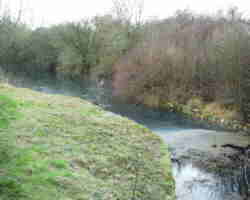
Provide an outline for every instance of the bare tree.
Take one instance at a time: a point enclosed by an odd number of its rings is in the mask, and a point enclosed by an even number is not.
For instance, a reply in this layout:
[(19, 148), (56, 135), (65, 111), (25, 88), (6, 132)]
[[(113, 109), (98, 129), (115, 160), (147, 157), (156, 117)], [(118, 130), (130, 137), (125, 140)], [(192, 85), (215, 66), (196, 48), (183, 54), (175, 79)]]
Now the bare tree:
[(144, 7), (144, 1), (142, 0), (113, 0), (113, 12), (115, 13), (115, 17), (116, 17), (122, 21), (124, 21), (128, 23), (136, 23), (134, 24), (139, 25), (142, 23), (142, 19)]

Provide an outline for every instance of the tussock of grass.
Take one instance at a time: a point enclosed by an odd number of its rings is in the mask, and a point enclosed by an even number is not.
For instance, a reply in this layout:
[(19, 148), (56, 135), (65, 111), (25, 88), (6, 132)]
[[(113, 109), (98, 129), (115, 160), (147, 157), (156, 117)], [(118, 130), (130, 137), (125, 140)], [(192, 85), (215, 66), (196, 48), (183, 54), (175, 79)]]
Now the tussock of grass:
[[(4, 98), (16, 100), (4, 101), (11, 106), (5, 108), (13, 123), (5, 122), (5, 133), (13, 138), (7, 149), (8, 159), (1, 154), (0, 171), (0, 199), (14, 200), (81, 200), (98, 199), (103, 200), (118, 199), (123, 200), (133, 199), (173, 199), (174, 186), (171, 174), (169, 157), (166, 149), (163, 145), (161, 140), (147, 129), (129, 120), (106, 112), (88, 102), (75, 98), (56, 95), (41, 94), (27, 89), (17, 89), (13, 87), (0, 85), (0, 93), (9, 96)], [(13, 115), (13, 107), (22, 115)]]

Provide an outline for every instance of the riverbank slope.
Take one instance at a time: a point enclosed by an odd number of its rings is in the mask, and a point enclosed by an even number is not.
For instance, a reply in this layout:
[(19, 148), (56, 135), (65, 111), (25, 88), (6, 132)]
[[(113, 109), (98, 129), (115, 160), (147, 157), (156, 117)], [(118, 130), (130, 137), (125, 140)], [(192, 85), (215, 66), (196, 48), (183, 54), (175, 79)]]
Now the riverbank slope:
[(0, 89), (0, 102), (3, 109), (0, 122), (5, 125), (0, 126), (1, 140), (0, 185), (0, 199), (15, 200), (51, 200), (58, 199), (62, 200), (113, 199), (157, 199), (161, 200), (174, 199), (174, 182), (172, 176), (169, 155), (161, 139), (144, 127), (129, 120), (105, 111), (89, 102), (76, 98), (59, 95), (51, 95), (39, 93), (28, 89), (23, 89), (1, 84)]
[(153, 96), (154, 95), (150, 96), (150, 95), (145, 97), (142, 103), (144, 106), (151, 108), (179, 113), (187, 118), (192, 119), (196, 124), (200, 124), (203, 127), (209, 129), (214, 129), (231, 131), (245, 133), (249, 135), (250, 133), (250, 124), (246, 122), (241, 118), (238, 110), (232, 105), (226, 105), (225, 103), (217, 102), (213, 102), (207, 103), (203, 102), (200, 98), (193, 98), (189, 100), (186, 104), (178, 103), (178, 101), (174, 102), (168, 101), (160, 101), (160, 99), (157, 95)]

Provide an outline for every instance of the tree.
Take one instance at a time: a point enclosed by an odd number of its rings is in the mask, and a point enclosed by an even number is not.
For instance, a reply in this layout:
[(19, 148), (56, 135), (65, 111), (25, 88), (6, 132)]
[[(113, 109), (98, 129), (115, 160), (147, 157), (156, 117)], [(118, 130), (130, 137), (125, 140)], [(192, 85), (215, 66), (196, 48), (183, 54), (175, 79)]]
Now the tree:
[(97, 65), (98, 61), (97, 53), (98, 51), (98, 45), (96, 39), (96, 33), (93, 28), (92, 24), (87, 20), (83, 20), (82, 22), (74, 23), (69, 23), (56, 27), (58, 37), (56, 43), (57, 48), (60, 49), (59, 62), (59, 71), (67, 74), (71, 73), (73, 77), (74, 76), (83, 76), (89, 74), (90, 70), (93, 66)]
[(136, 45), (134, 44), (138, 44), (139, 42), (143, 37), (142, 38), (143, 26), (143, 17), (144, 1), (142, 0), (113, 0), (113, 10), (114, 16), (123, 26), (123, 32), (125, 35), (127, 39), (128, 48), (126, 49), (130, 49)]
[(138, 26), (139, 26), (142, 24), (143, 18), (142, 20), (144, 5), (144, 1), (142, 0), (113, 0), (113, 10), (115, 14), (115, 17), (125, 23), (133, 23)]

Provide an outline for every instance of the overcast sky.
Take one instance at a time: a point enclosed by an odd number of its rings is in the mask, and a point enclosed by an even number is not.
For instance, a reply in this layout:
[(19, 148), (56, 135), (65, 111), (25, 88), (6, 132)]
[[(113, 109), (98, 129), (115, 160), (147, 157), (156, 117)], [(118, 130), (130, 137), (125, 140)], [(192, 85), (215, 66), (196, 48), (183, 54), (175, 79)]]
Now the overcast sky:
[[(42, 25), (54, 24), (67, 21), (72, 21), (81, 19), (85, 17), (90, 17), (99, 14), (104, 14), (110, 12), (112, 5), (112, 0), (2, 0), (5, 4), (8, 3), (12, 10), (14, 10), (20, 7), (20, 2), (23, 1), (22, 6), (25, 10), (26, 15), (25, 19), (34, 24), (37, 26)], [(183, 0), (144, 0), (144, 17), (155, 17), (162, 18), (173, 14), (176, 10), (180, 9), (184, 9), (188, 8), (198, 13), (213, 13), (217, 10), (222, 9), (224, 10), (232, 6), (236, 6), (247, 15), (250, 15), (250, 0)]]

